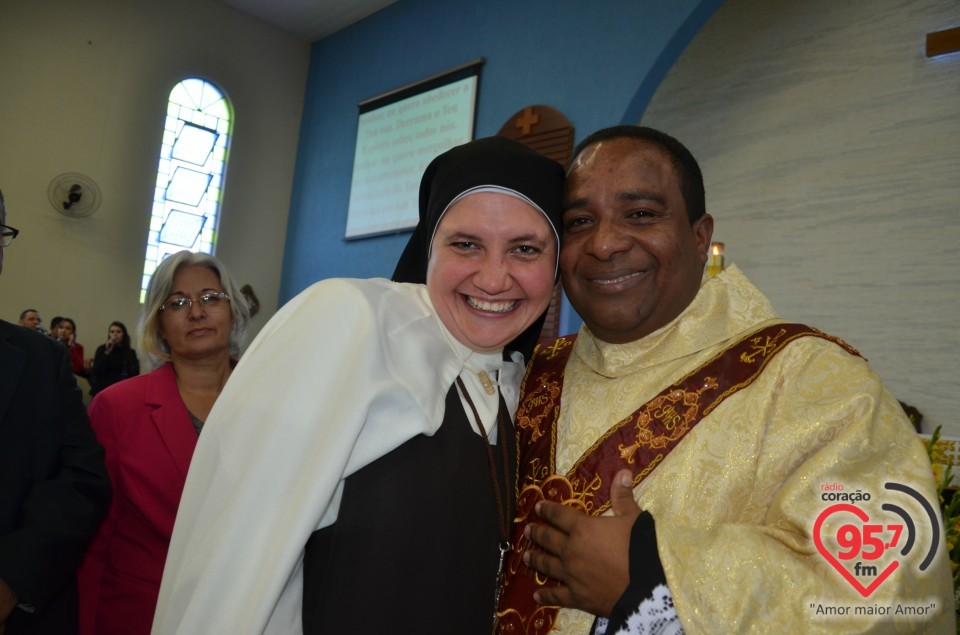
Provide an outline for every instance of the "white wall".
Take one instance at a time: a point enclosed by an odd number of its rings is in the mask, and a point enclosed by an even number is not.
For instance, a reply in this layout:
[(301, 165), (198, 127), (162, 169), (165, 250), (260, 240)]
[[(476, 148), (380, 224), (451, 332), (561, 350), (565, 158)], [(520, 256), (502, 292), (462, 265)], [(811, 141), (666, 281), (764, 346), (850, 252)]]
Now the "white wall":
[[(22, 308), (38, 308), (46, 326), (55, 314), (73, 317), (89, 357), (104, 339), (109, 321), (122, 320), (132, 329), (138, 321), (140, 280), (166, 102), (173, 85), (187, 76), (201, 76), (220, 85), (235, 109), (234, 131), (224, 189), (217, 253), (240, 284), (251, 283), (263, 306), (251, 329), (256, 332), (275, 311), (309, 55), (309, 44), (211, 0), (31, 0), (27, 2), (0, 0), (0, 185), (6, 196), (9, 223), (22, 231), (20, 237), (7, 250), (0, 285), (0, 318), (15, 322)], [(78, 171), (92, 178), (102, 188), (102, 206), (89, 218), (72, 220), (56, 212), (47, 201), (47, 186), (56, 174)]]
[(729, 261), (736, 262), (788, 319), (809, 323), (846, 340), (861, 350), (898, 398), (921, 409), (925, 432), (942, 423), (945, 434), (960, 436), (960, 379), (958, 372), (960, 290), (960, 54), (932, 60), (924, 56), (925, 34), (960, 24), (957, 0), (842, 2), (834, 0), (727, 0), (686, 50), (658, 90), (640, 123), (667, 131), (686, 143), (701, 163), (705, 176), (708, 209), (716, 218), (715, 240), (725, 242)]

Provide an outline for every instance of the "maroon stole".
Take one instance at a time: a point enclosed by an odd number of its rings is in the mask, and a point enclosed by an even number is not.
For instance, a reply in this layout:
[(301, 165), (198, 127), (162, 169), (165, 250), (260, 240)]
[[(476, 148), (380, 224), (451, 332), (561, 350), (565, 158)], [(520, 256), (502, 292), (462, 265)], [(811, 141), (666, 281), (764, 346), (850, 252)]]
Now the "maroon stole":
[(537, 605), (533, 600), (533, 593), (537, 588), (559, 584), (527, 568), (522, 561), (523, 552), (532, 545), (522, 534), (528, 522), (539, 520), (533, 509), (539, 499), (558, 502), (597, 517), (610, 507), (610, 482), (619, 470), (626, 468), (634, 473), (634, 488), (653, 471), (692, 428), (729, 396), (750, 385), (761, 373), (771, 359), (796, 338), (814, 336), (833, 341), (855, 356), (860, 354), (843, 341), (801, 324), (781, 323), (760, 329), (727, 348), (701, 367), (668, 387), (632, 414), (614, 425), (583, 454), (566, 475), (555, 474), (556, 424), (560, 409), (564, 370), (577, 336), (561, 337), (550, 345), (537, 347), (522, 386), (523, 398), (516, 415), (518, 478), (517, 514), (514, 520), (511, 552), (505, 565), (503, 591), (498, 609), (498, 630), (503, 635), (539, 635), (549, 633), (560, 607)]

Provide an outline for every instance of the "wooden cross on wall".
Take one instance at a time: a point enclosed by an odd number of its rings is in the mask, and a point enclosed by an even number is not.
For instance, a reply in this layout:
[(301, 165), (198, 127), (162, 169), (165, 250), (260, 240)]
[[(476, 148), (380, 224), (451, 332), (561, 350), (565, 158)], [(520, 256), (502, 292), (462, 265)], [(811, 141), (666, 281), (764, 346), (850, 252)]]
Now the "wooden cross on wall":
[(514, 124), (518, 129), (522, 129), (521, 135), (526, 136), (531, 134), (532, 127), (538, 123), (540, 119), (539, 114), (534, 113), (531, 107), (526, 107), (523, 111), (521, 115), (516, 118)]

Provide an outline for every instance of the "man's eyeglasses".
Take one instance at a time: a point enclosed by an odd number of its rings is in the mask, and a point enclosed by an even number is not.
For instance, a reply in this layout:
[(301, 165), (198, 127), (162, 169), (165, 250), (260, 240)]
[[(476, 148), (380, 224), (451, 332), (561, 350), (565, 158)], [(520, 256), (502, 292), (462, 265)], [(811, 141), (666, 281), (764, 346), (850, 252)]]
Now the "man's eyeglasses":
[(231, 297), (225, 293), (221, 292), (219, 293), (207, 293), (195, 299), (185, 297), (181, 297), (170, 300), (161, 305), (159, 309), (160, 312), (167, 310), (174, 312), (180, 312), (192, 308), (194, 302), (198, 302), (201, 308), (206, 309), (212, 309), (222, 305), (224, 300), (229, 301)]
[(19, 230), (3, 224), (0, 224), (0, 243), (4, 247), (8, 247), (19, 234)]

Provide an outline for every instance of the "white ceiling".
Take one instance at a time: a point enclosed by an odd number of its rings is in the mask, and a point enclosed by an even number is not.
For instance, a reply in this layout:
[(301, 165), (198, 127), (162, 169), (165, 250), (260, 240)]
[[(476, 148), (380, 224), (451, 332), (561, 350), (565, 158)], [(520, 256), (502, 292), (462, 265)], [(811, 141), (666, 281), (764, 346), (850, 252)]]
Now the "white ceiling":
[(314, 42), (340, 30), (396, 2), (398, 0), (219, 0), (220, 2), (290, 33), (309, 42)]

